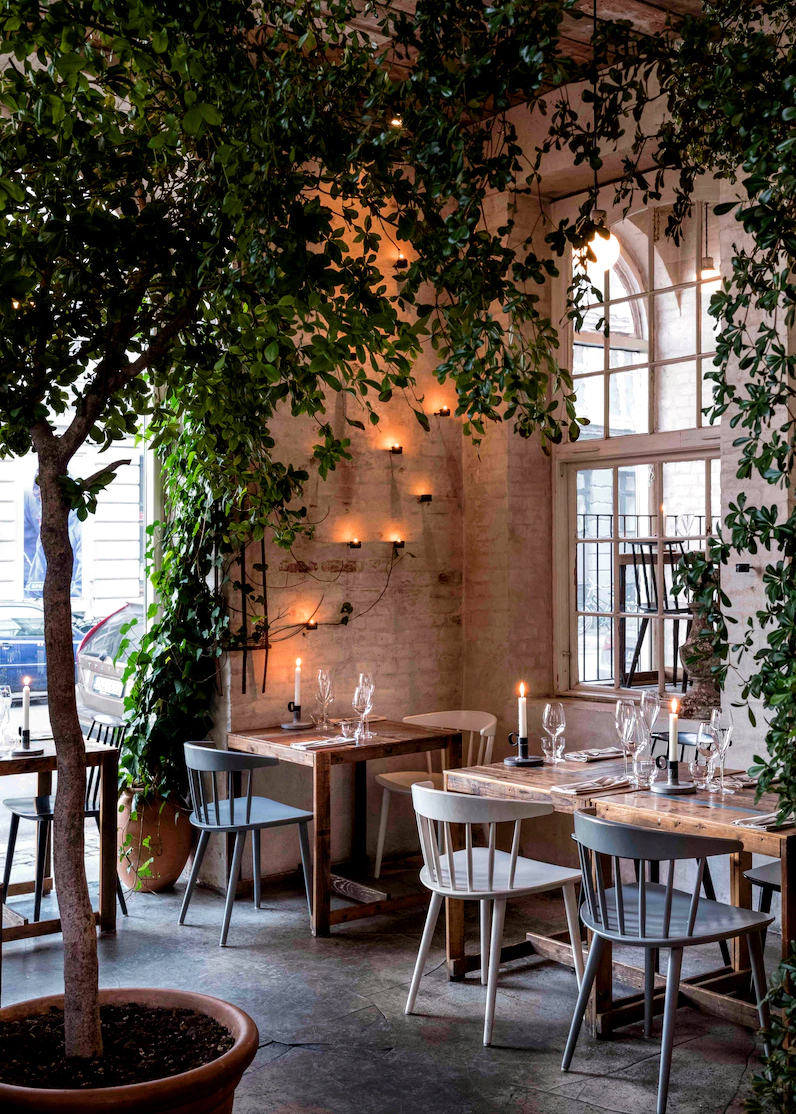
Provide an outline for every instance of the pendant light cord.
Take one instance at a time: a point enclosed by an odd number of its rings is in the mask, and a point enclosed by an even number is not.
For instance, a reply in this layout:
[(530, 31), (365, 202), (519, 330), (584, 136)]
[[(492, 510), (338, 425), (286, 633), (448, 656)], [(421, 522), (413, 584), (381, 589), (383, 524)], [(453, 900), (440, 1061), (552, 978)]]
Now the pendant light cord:
[(596, 50), (597, 22), (597, 0), (593, 0), (592, 71), (593, 117), (594, 165), (593, 163), (594, 196), (593, 209), (597, 209), (599, 204), (598, 197), (598, 172), (596, 163), (598, 147), (598, 104), (597, 100), (598, 74)]

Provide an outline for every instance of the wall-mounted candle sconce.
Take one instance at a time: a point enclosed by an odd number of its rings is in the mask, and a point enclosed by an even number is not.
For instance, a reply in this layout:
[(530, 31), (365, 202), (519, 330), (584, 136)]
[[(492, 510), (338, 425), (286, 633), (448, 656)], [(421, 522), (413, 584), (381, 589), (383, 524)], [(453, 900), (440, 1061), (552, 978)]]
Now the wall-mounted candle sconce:
[(398, 444), (394, 444), (390, 446), (388, 451), (394, 455), (402, 455), (403, 451), (402, 446)]
[(392, 543), (394, 549), (403, 549), (405, 546), (405, 541), (403, 540), (394, 539)]
[(348, 542), (348, 547), (352, 549), (360, 549), (363, 543), (358, 539), (353, 539)]
[(394, 271), (398, 272), (406, 270), (409, 266), (409, 262), (404, 255), (403, 252), (399, 252), (398, 258), (394, 261), (393, 267)]
[(390, 126), (394, 128), (402, 128), (403, 124), (402, 118), (397, 115), (391, 118), (390, 122)]
[(435, 416), (442, 417), (446, 417), (450, 416), (451, 412), (449, 406), (442, 406), (440, 409), (434, 412)]
[(309, 620), (305, 625), (305, 629), (309, 631), (317, 630), (318, 626), (317, 621), (313, 620)]
[(433, 498), (432, 494), (426, 493), (418, 495), (418, 503), (431, 503)]

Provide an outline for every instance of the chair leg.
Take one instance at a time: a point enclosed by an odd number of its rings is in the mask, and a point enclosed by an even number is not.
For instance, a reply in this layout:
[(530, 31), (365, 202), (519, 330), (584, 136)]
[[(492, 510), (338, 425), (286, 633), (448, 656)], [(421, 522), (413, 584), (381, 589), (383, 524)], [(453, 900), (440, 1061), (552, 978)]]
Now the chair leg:
[(487, 992), (483, 1041), (484, 1046), (491, 1046), (494, 1018), (496, 995), (501, 956), (503, 932), (506, 907), (506, 899), (495, 899), (493, 903), (492, 928), (491, 936)]
[(435, 892), (432, 895), (413, 974), (405, 1009), (406, 1016), (412, 1014), (428, 954), (432, 941), (442, 903), (442, 895)]
[(644, 1037), (648, 1039), (653, 1036), (653, 1010), (655, 978), (657, 963), (658, 949), (646, 948), (645, 953), (645, 980)]
[(479, 901), (480, 911), (480, 936), (481, 958), (481, 984), (486, 986), (488, 982), (489, 950), (490, 946), (491, 919), (490, 918), (490, 899), (483, 899)]
[(563, 887), (563, 894), (569, 934), (573, 952), (574, 963), (578, 988), (582, 983), (584, 971), (583, 953), (580, 934), (580, 926), (576, 893), (574, 883), (569, 883)]
[(19, 824), (19, 818), (16, 814), (12, 813), (10, 819), (9, 835), (6, 856), (4, 871), (2, 893), (2, 901), (6, 900), (8, 888), (12, 869), (13, 859)]
[(308, 910), (310, 918), (312, 917), (312, 871), (307, 822), (302, 822), (298, 824), (302, 867)]
[(47, 829), (49, 825), (48, 821), (37, 822), (37, 837), (34, 894), (34, 910), (33, 921), (37, 923), (40, 919), (43, 890), (43, 884), (47, 850)]
[(595, 935), (592, 939), (573, 1017), (562, 1063), (562, 1071), (568, 1071), (570, 1066), (592, 988), (605, 944), (602, 937)]
[[(770, 1023), (769, 1005), (765, 998), (767, 990), (764, 964), (762, 932), (753, 932), (748, 934), (747, 938), (755, 992), (761, 1029), (768, 1030)], [(764, 1040), (764, 1049), (766, 1056), (771, 1052), (768, 1041)]]
[(210, 835), (209, 831), (201, 831), (183, 900), (179, 916), (178, 923), (180, 925), (184, 924), (185, 919), (189, 905), (202, 862), (208, 843)]
[[(709, 865), (706, 861), (703, 876), (703, 885), (706, 899), (716, 902), (716, 895), (711, 874), (709, 869)], [(725, 966), (731, 966), (732, 964), (729, 948), (726, 940), (720, 940), (719, 944), (723, 962)]]
[[(122, 915), (126, 917), (128, 916), (127, 906), (121, 881), (117, 874), (116, 881), (116, 893)], [(100, 820), (99, 815), (95, 815), (95, 820), (101, 836)]]
[[(766, 914), (770, 913), (774, 889), (770, 886), (764, 884), (761, 888), (759, 903), (758, 907), (759, 911)], [(761, 939), (763, 950), (765, 947), (767, 932), (767, 928), (764, 928), (761, 933)]]
[(390, 791), (384, 788), (383, 791), (379, 826), (375, 862), (374, 876), (377, 880), (380, 876), (387, 826), (388, 817), (390, 805)]
[(226, 946), (230, 920), (239, 877), (246, 835), (245, 831), (237, 831), (227, 890), (222, 928), (220, 939), (220, 946)]
[(644, 617), (641, 622), (639, 629), (638, 635), (630, 670), (625, 679), (625, 683), (626, 687), (632, 687), (641, 652), (650, 620)]
[(665, 1114), (667, 1104), (675, 1022), (678, 1003), (680, 978), (683, 952), (683, 948), (672, 948), (669, 957), (662, 1032), (661, 1051), (657, 1105), (657, 1114)]
[(260, 839), (261, 833), (259, 829), (251, 831), (252, 845), (253, 875), (253, 891), (254, 907), (259, 910), (261, 903), (261, 850)]

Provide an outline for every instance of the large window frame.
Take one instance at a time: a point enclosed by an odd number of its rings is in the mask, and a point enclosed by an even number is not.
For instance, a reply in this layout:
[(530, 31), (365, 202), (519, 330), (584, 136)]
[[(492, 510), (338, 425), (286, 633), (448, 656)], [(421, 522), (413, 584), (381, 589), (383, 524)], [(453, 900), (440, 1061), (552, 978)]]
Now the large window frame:
[[(705, 287), (697, 270), (694, 280), (658, 287), (650, 280), (649, 288), (624, 298), (625, 304), (638, 300), (646, 304), (648, 329), (645, 347), (636, 339), (631, 343), (639, 349), (640, 361), (620, 368), (649, 367), (649, 430), (655, 430), (656, 385), (654, 377), (658, 369), (678, 362), (682, 357), (655, 360), (653, 298), (693, 288), (695, 303), (696, 351), (692, 354), (696, 373), (696, 410), (692, 427), (655, 432), (611, 434), (609, 385), (611, 373), (610, 340), (601, 333), (578, 333), (578, 341), (601, 345), (604, 352), (603, 369), (593, 373), (604, 377), (604, 427), (601, 436), (557, 446), (554, 451), (552, 496), (553, 500), (554, 677), (557, 694), (599, 700), (615, 700), (618, 695), (640, 698), (641, 687), (623, 688), (621, 682), (625, 663), (619, 661), (620, 640), (617, 636), (620, 617), (628, 615), (619, 608), (618, 592), (612, 589), (610, 616), (612, 635), (613, 676), (609, 684), (578, 681), (578, 623), (576, 535), (578, 514), (576, 476), (581, 469), (615, 469), (646, 464), (661, 466), (652, 472), (660, 476), (666, 463), (704, 461), (706, 469), (706, 515), (703, 538), (688, 543), (690, 549), (706, 546), (711, 524), (721, 515), (721, 508), (710, 505), (710, 476), (711, 462), (721, 458), (720, 427), (707, 425), (703, 414), (703, 374), (712, 357), (703, 351), (701, 331), (704, 312)], [(572, 365), (574, 338), (571, 323), (564, 323), (565, 295), (572, 261), (566, 261), (554, 295), (553, 310), (560, 323), (562, 345)], [(612, 559), (619, 554), (618, 527), (618, 483), (613, 484)], [(573, 218), (582, 199), (575, 198), (553, 205), (555, 219), (567, 215)], [(696, 210), (697, 244), (701, 246), (704, 236), (703, 205)], [(664, 577), (664, 544), (657, 545), (657, 574)], [(660, 667), (665, 623), (659, 613), (661, 633), (655, 653)], [(626, 215), (601, 203), (609, 212), (609, 225), (619, 221)], [(666, 669), (658, 669), (658, 689), (663, 692), (666, 687)], [(656, 263), (649, 241), (649, 274), (653, 276)], [(661, 541), (669, 537), (664, 514)], [(654, 499), (662, 501), (659, 489)], [(651, 213), (649, 228), (656, 217)]]

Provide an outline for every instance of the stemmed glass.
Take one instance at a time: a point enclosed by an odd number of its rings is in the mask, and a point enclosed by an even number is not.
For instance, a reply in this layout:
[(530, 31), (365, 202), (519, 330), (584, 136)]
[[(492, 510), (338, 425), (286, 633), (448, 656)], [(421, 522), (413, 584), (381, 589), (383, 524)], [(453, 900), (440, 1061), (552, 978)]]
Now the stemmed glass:
[(705, 776), (704, 781), (699, 773), (700, 767), (698, 758), (689, 765), (694, 781), (698, 788), (705, 787), (710, 791), (714, 791), (719, 788), (713, 779), (713, 765), (718, 752), (715, 732), (711, 724), (704, 722), (699, 725), (696, 744), (697, 756), (701, 755), (705, 760)]
[(659, 692), (655, 690), (646, 689), (642, 692), (640, 704), (640, 720), (646, 735), (646, 741), (651, 744), (651, 734), (660, 711), (661, 703), (661, 698)]
[[(12, 696), (11, 687), (3, 684), (0, 688), (0, 754), (10, 745), (6, 743), (6, 726), (10, 723)], [(13, 742), (9, 747), (13, 749)]]
[(373, 697), (373, 688), (366, 684), (359, 684), (356, 689), (352, 703), (353, 708), (359, 717), (360, 723), (358, 733), (359, 739), (367, 738), (365, 722), (366, 724), (366, 718), (372, 709)]
[[(369, 688), (371, 696), (371, 709), (368, 710), (368, 716), (372, 709), (372, 705), (375, 692), (375, 682), (372, 673), (366, 672), (359, 673), (359, 680), (358, 685)], [(363, 723), (363, 730), (362, 734), (363, 738), (373, 738), (375, 734), (371, 732), (369, 726), (369, 720), (366, 718)]]
[(318, 687), (317, 688), (317, 700), (321, 707), (321, 718), (317, 725), (320, 729), (327, 729), (329, 725), (328, 714), (328, 709), (333, 699), (333, 690), (331, 673), (328, 670), (320, 669), (317, 676)]
[(628, 758), (628, 742), (632, 736), (635, 729), (636, 719), (636, 708), (634, 702), (630, 700), (618, 700), (615, 711), (615, 725), (618, 737), (623, 750), (625, 765), (625, 777), (629, 777)]
[(735, 791), (727, 787), (725, 783), (725, 769), (726, 753), (731, 741), (733, 729), (733, 718), (730, 709), (714, 708), (711, 714), (710, 724), (715, 737), (720, 770), (720, 791), (722, 795), (731, 794)]
[(649, 738), (648, 728), (640, 712), (636, 712), (635, 717), (626, 740), (622, 741), (626, 756), (626, 764), (628, 756), (632, 761), (632, 769), (631, 784), (636, 788), (643, 788), (643, 780), (640, 759)]
[(563, 745), (563, 738), (559, 745), (558, 739), (564, 732), (566, 725), (566, 719), (563, 704), (559, 702), (546, 703), (543, 715), (543, 727), (549, 738), (549, 742), (543, 740), (543, 751), (545, 755), (545, 760), (555, 763), (561, 760), (561, 749)]

